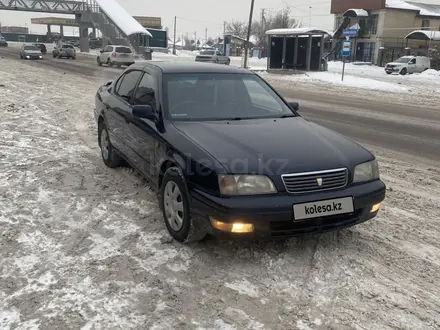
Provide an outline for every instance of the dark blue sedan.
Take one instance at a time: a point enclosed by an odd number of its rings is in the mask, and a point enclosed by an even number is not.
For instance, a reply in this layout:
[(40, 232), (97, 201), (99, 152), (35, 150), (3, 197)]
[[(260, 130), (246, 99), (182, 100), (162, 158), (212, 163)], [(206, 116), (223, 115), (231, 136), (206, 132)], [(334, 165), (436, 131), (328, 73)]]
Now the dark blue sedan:
[(385, 197), (385, 185), (379, 178), (378, 162), (371, 153), (357, 144), (338, 134), (304, 119), (298, 113), (298, 103), (287, 103), (273, 88), (258, 75), (244, 69), (200, 63), (179, 64), (166, 62), (135, 63), (124, 71), (119, 78), (104, 85), (97, 91), (95, 114), (98, 126), (99, 140), (103, 160), (108, 167), (118, 167), (123, 159), (144, 175), (160, 192), (160, 204), (167, 229), (176, 240), (186, 242), (200, 240), (209, 233), (218, 236), (248, 238), (278, 238), (335, 230), (359, 224), (376, 216)]

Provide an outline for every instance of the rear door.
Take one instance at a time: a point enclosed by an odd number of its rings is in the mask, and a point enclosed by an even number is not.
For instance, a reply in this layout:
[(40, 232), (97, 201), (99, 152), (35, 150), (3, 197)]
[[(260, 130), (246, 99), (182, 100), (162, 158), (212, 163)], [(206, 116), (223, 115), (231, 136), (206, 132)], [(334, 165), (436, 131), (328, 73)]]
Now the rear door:
[(109, 96), (107, 104), (104, 104), (108, 128), (112, 144), (127, 157), (130, 162), (133, 157), (132, 148), (130, 147), (131, 141), (131, 136), (128, 125), (132, 114), (131, 107), (136, 86), (142, 74), (142, 71), (136, 70), (131, 70), (126, 72), (118, 79), (112, 92)]

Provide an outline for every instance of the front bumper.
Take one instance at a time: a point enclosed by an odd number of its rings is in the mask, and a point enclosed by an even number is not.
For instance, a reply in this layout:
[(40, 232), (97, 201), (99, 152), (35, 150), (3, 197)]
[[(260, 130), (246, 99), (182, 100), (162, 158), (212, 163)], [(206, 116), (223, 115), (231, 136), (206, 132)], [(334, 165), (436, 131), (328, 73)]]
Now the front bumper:
[(42, 55), (24, 55), (24, 58), (27, 59), (35, 60), (42, 59)]
[(387, 72), (396, 73), (400, 72), (401, 68), (397, 67), (393, 68), (386, 67), (385, 70)]
[[(381, 180), (358, 185), (354, 185), (342, 190), (303, 195), (279, 194), (272, 196), (262, 196), (226, 198), (216, 197), (194, 189), (191, 192), (191, 207), (193, 219), (208, 232), (218, 237), (247, 239), (282, 238), (307, 234), (320, 233), (350, 227), (374, 218), (378, 212), (370, 213), (371, 207), (384, 200), (386, 187)], [(297, 204), (346, 197), (353, 197), (354, 209), (353, 213), (333, 216), (326, 216), (300, 221), (294, 221), (293, 212), (293, 204)], [(226, 223), (231, 223), (238, 220), (245, 223), (250, 223), (254, 225), (254, 232), (250, 234), (233, 234), (217, 230), (210, 223), (209, 216)]]

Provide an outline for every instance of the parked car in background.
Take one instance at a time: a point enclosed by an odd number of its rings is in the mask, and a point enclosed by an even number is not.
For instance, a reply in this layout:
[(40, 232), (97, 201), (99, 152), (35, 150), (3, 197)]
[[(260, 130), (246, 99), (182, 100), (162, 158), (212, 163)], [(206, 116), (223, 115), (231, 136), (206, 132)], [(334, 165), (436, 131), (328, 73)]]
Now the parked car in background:
[(122, 65), (129, 66), (135, 63), (134, 58), (133, 52), (129, 47), (125, 46), (120, 46), (110, 45), (105, 47), (100, 52), (97, 57), (97, 64), (101, 67), (103, 63), (109, 66), (114, 66), (121, 67)]
[(0, 47), (8, 47), (8, 44), (4, 37), (1, 37), (0, 35)]
[(58, 43), (55, 47), (53, 51), (53, 57), (63, 58), (69, 58), (76, 59), (76, 51), (73, 45), (66, 43)]
[(410, 74), (415, 73), (420, 73), (425, 71), (431, 68), (431, 61), (429, 57), (421, 56), (403, 56), (395, 61), (387, 64), (385, 67), (386, 74), (398, 73), (402, 75)]
[(279, 238), (337, 230), (359, 224), (375, 217), (385, 197), (386, 185), (380, 180), (378, 164), (374, 156), (361, 146), (337, 133), (304, 119), (298, 113), (298, 103), (285, 101), (262, 77), (248, 70), (212, 64), (159, 62), (142, 62), (129, 67), (116, 79), (101, 86), (95, 95), (95, 116), (98, 128), (98, 139), (104, 163), (109, 167), (118, 167), (124, 159), (147, 178), (152, 187), (159, 190), (159, 202), (166, 227), (173, 238), (183, 242), (200, 240), (208, 233), (220, 236), (258, 239), (263, 238)]
[(222, 52), (218, 50), (202, 50), (199, 55), (196, 56), (196, 61), (199, 62), (208, 62), (220, 64), (224, 64), (229, 65), (231, 61), (229, 57), (228, 56), (224, 56)]
[(41, 50), (37, 47), (33, 45), (22, 45), (21, 49), (20, 50), (20, 55), (21, 59), (41, 59), (43, 58)]
[(46, 54), (47, 53), (47, 49), (45, 45), (42, 43), (34, 43), (33, 45), (39, 48), (43, 54)]

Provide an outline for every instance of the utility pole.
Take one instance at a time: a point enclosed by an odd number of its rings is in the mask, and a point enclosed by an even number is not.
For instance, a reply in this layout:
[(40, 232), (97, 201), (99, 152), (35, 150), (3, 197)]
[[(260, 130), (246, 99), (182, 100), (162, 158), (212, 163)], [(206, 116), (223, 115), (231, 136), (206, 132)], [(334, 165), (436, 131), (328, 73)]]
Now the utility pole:
[(181, 41), (182, 49), (186, 48), (185, 47), (184, 39), (184, 35), (182, 32), (182, 37)]
[(208, 38), (208, 30), (209, 29), (205, 28), (205, 44), (207, 44)]
[(312, 13), (312, 6), (309, 6), (309, 27), (311, 27)]
[(254, 5), (254, 0), (251, 0), (251, 6), (250, 10), (248, 27), (246, 43), (245, 44), (245, 51), (244, 64), (244, 68), (247, 68), (248, 55), (249, 43), (250, 36), (251, 30), (252, 21)]
[(194, 36), (195, 42), (194, 40), (195, 48), (196, 50), (197, 48), (197, 33), (195, 30), (194, 35)]
[(176, 24), (177, 18), (175, 15), (174, 22), (174, 37), (173, 50), (173, 54), (176, 55)]

